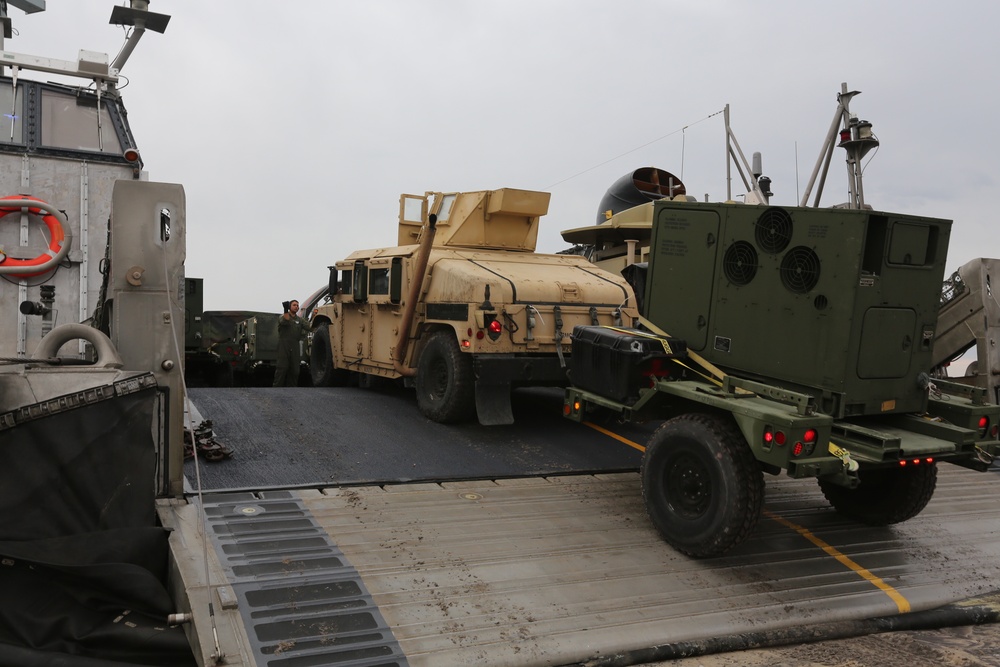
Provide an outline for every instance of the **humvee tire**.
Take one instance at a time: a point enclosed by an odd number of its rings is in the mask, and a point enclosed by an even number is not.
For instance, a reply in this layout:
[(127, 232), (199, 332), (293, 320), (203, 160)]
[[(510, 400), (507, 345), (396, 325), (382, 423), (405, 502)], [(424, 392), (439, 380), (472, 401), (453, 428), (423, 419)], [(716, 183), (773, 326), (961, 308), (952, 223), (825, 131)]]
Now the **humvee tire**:
[(678, 551), (696, 558), (718, 556), (746, 540), (758, 523), (763, 508), (764, 488), (763, 473), (739, 430), (728, 419), (705, 414), (685, 414), (665, 422), (651, 435), (641, 466), (642, 491), (648, 515), (664, 539)]
[(903, 522), (919, 514), (930, 500), (936, 487), (937, 463), (912, 466), (862, 470), (858, 473), (861, 484), (852, 490), (820, 479), (819, 485), (825, 497), (837, 512), (847, 517), (867, 525), (882, 526)]
[(342, 369), (335, 369), (333, 365), (333, 356), (328, 323), (323, 323), (318, 326), (313, 336), (310, 355), (310, 373), (313, 385), (318, 387), (345, 386), (349, 383), (350, 371)]
[(475, 415), (475, 383), (473, 365), (471, 356), (460, 351), (451, 331), (438, 331), (431, 335), (420, 356), (415, 384), (418, 406), (421, 412), (431, 420), (442, 423), (451, 423), (470, 420)]

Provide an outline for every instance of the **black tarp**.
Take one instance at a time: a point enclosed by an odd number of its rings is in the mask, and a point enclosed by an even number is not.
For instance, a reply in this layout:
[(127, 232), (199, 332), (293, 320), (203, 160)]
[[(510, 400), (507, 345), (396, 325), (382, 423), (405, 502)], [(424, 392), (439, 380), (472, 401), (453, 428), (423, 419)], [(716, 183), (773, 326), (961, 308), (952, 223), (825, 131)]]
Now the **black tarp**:
[(154, 525), (156, 456), (152, 430), (156, 408), (156, 388), (95, 402), (85, 406), (25, 421), (14, 428), (0, 432), (0, 541), (29, 540), (90, 532), (102, 529)]
[(176, 611), (164, 586), (168, 557), (167, 532), (160, 527), (109, 530), (51, 539), (0, 543), (0, 666), (9, 667), (144, 665), (186, 667), (195, 663), (188, 641), (181, 627), (167, 627), (167, 615)]
[(156, 387), (130, 393), (126, 385), (118, 385), (102, 399), (59, 411), (58, 406), (79, 404), (56, 399), (27, 412), (38, 418), (22, 418), (15, 427), (0, 430), (0, 667), (129, 665), (184, 666), (196, 664), (182, 628), (167, 628), (167, 615), (175, 612), (165, 586), (168, 554), (167, 535), (155, 520), (155, 480), (158, 470), (153, 430), (157, 427), (158, 403)]

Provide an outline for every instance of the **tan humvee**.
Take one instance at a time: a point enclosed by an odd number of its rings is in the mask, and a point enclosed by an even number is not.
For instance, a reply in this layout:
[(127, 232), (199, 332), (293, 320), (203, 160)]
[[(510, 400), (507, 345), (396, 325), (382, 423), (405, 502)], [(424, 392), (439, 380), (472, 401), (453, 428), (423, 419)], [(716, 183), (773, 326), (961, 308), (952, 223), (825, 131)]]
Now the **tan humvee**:
[(632, 326), (638, 316), (633, 291), (624, 278), (599, 269), (582, 257), (534, 253), (540, 217), (548, 211), (549, 193), (510, 189), (463, 193), (430, 193), (401, 196), (397, 247), (358, 251), (331, 266), (331, 303), (319, 307), (313, 319), (314, 332), (310, 364), (315, 386), (346, 384), (357, 374), (366, 382), (373, 377), (402, 378), (416, 388), (420, 410), (434, 421), (451, 422), (471, 418), (474, 409), (483, 425), (511, 423), (510, 390), (515, 386), (566, 385), (570, 340), (574, 325)]

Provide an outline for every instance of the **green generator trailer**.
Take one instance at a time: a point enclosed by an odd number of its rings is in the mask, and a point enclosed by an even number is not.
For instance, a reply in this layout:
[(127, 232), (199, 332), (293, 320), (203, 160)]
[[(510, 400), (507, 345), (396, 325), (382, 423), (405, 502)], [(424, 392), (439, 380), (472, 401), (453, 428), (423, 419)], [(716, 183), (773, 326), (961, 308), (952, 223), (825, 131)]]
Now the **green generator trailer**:
[[(803, 206), (771, 206), (764, 188), (756, 187), (745, 202), (698, 203), (686, 195), (661, 198), (624, 211), (633, 239), (644, 227), (649, 242), (635, 256), (647, 258), (644, 274), (632, 284), (643, 296), (641, 326), (633, 330), (578, 326), (573, 335), (572, 386), (566, 391), (564, 414), (581, 422), (603, 409), (633, 421), (664, 420), (646, 445), (641, 476), (648, 515), (663, 537), (678, 550), (695, 557), (720, 555), (743, 541), (753, 530), (762, 511), (765, 473), (817, 478), (825, 497), (838, 512), (871, 526), (898, 523), (917, 515), (932, 498), (939, 461), (985, 471), (999, 450), (1000, 411), (986, 389), (932, 377), (933, 356), (951, 221), (876, 211), (864, 203), (857, 163), (873, 140), (863, 134), (867, 125), (848, 112), (846, 86), (837, 109), (844, 129), (833, 126), (827, 144), (847, 148), (852, 197), (850, 203), (825, 209)], [(604, 226), (618, 235), (624, 227), (612, 217)]]

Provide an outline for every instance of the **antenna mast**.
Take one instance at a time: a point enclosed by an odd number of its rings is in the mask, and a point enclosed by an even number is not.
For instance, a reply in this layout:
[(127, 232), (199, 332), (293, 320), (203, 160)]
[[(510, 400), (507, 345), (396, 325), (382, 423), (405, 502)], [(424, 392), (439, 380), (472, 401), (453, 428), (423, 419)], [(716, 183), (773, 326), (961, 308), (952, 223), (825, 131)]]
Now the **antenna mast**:
[(808, 206), (808, 200), (819, 175), (817, 191), (813, 206), (818, 208), (835, 146), (843, 147), (847, 152), (847, 165), (849, 196), (849, 201), (844, 207), (854, 209), (860, 209), (865, 207), (861, 161), (868, 152), (879, 145), (878, 139), (873, 135), (871, 122), (858, 119), (856, 115), (851, 113), (849, 107), (851, 99), (861, 91), (849, 91), (845, 81), (838, 97), (838, 106), (819, 157), (801, 200), (799, 206)]

